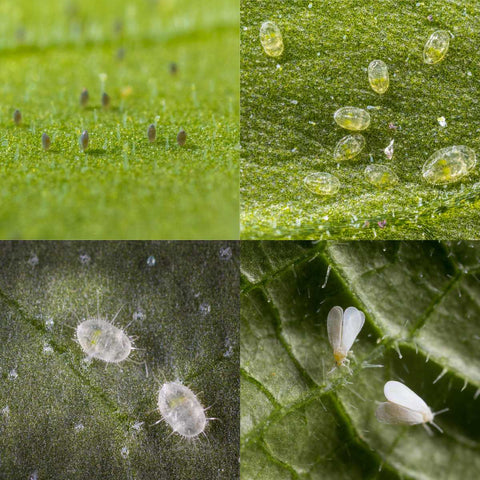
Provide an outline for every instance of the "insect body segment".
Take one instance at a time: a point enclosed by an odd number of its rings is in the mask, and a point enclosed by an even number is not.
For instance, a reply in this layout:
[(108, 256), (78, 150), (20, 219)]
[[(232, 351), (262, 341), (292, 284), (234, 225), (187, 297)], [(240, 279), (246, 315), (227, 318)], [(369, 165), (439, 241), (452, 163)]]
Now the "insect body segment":
[(355, 307), (349, 307), (344, 311), (340, 306), (335, 306), (330, 311), (327, 318), (327, 326), (329, 341), (332, 347), (335, 361), (338, 366), (341, 366), (348, 362), (347, 356), (355, 340), (362, 328), (365, 320), (365, 315)]

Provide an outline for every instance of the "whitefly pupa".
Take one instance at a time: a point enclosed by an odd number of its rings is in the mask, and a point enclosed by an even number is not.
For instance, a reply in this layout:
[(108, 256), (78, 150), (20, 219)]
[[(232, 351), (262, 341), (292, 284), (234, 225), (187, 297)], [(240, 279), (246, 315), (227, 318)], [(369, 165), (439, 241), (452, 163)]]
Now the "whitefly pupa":
[(89, 318), (79, 323), (76, 328), (76, 338), (85, 354), (90, 358), (95, 358), (110, 363), (118, 363), (127, 359), (133, 350), (135, 350), (133, 343), (133, 339), (128, 336), (124, 330), (114, 325), (115, 319), (120, 311), (120, 309), (111, 321), (103, 318), (97, 313), (97, 317), (93, 318)]
[(166, 422), (172, 429), (172, 433), (176, 433), (186, 438), (194, 438), (201, 434), (205, 434), (204, 432), (209, 420), (215, 420), (212, 418), (207, 418), (205, 414), (206, 409), (202, 405), (192, 390), (186, 386), (176, 382), (169, 382), (162, 385), (158, 394), (158, 408), (162, 417), (160, 421)]

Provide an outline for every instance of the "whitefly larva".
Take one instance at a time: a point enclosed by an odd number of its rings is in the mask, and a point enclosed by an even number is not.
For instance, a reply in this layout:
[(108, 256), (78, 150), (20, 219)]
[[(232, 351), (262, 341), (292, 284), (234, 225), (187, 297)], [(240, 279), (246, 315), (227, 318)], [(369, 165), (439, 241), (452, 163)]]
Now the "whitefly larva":
[(362, 328), (365, 320), (365, 316), (363, 312), (354, 307), (348, 307), (345, 311), (339, 306), (335, 306), (330, 311), (327, 318), (327, 328), (329, 341), (332, 347), (335, 361), (338, 366), (350, 363), (347, 356), (355, 340)]
[(401, 382), (395, 381), (388, 381), (384, 386), (384, 392), (385, 396), (388, 401), (380, 404), (376, 411), (376, 417), (380, 422), (397, 425), (412, 425), (423, 424), (429, 433), (431, 433), (426, 424), (429, 423), (443, 433), (442, 429), (434, 423), (434, 417), (439, 414), (448, 411), (448, 408), (434, 413), (431, 410), (422, 398)]
[(177, 382), (169, 382), (162, 385), (158, 395), (158, 407), (163, 420), (172, 428), (173, 432), (178, 434), (186, 438), (193, 438), (204, 432), (209, 420), (214, 420), (211, 418), (207, 418), (205, 414), (206, 409), (202, 405), (191, 389)]

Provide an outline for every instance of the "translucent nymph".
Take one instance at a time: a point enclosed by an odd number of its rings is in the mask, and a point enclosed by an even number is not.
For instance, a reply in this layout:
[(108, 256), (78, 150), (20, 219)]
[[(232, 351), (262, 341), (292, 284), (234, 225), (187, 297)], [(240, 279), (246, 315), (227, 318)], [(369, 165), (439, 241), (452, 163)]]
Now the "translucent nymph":
[(275, 23), (270, 21), (266, 21), (261, 25), (260, 30), (260, 40), (264, 50), (267, 55), (274, 57), (278, 57), (283, 53), (284, 47), (283, 40), (281, 32), (279, 28)]
[(342, 138), (337, 144), (334, 151), (334, 157), (336, 161), (348, 160), (353, 158), (360, 154), (360, 153), (364, 148), (366, 143), (364, 137), (360, 134), (351, 134), (353, 135), (348, 135)]
[(373, 185), (382, 188), (391, 186), (396, 184), (399, 180), (397, 176), (391, 169), (384, 165), (378, 164), (374, 164), (366, 166), (364, 173), (367, 181)]
[(476, 157), (475, 153), (471, 148), (464, 146), (451, 146), (437, 151), (427, 160), (423, 166), (422, 173), (424, 179), (428, 182), (434, 184), (446, 184), (455, 182), (466, 176), (472, 170), (476, 164)]
[(381, 60), (374, 60), (369, 64), (368, 71), (368, 77), (371, 87), (376, 93), (380, 94), (384, 94), (388, 90), (389, 86), (389, 77), (388, 68), (386, 64)]
[(76, 333), (77, 339), (84, 352), (90, 357), (99, 359), (106, 362), (117, 363), (126, 359), (130, 354), (132, 350), (132, 342), (123, 330), (114, 326), (112, 323), (102, 319), (90, 319), (80, 323), (76, 329)]
[(324, 172), (316, 172), (308, 175), (304, 178), (304, 183), (307, 189), (316, 194), (323, 195), (333, 195), (339, 190), (340, 186), (340, 182), (337, 177), (331, 174)]
[(423, 59), (426, 64), (434, 64), (442, 61), (447, 53), (449, 46), (450, 39), (450, 35), (448, 31), (438, 30), (433, 33), (426, 42), (423, 53)]
[(334, 120), (339, 126), (348, 130), (357, 131), (361, 131), (367, 129), (370, 123), (370, 115), (366, 110), (354, 107), (349, 106), (338, 109), (334, 114)]
[(204, 431), (207, 423), (207, 419), (205, 415), (205, 410), (193, 392), (187, 387), (179, 383), (173, 382), (163, 384), (158, 395), (158, 407), (164, 421), (177, 433), (188, 438), (195, 437)]

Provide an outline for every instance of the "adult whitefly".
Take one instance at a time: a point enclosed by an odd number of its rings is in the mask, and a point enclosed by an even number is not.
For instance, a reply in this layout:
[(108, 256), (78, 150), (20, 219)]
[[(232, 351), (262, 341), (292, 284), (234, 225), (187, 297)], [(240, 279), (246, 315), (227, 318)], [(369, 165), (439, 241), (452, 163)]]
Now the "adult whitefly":
[(442, 431), (433, 421), (435, 415), (448, 410), (448, 409), (433, 413), (424, 400), (403, 383), (396, 381), (388, 381), (384, 386), (384, 394), (387, 400), (379, 405), (376, 411), (376, 418), (381, 422), (396, 425), (413, 425), (430, 423), (438, 429)]
[(41, 140), (42, 142), (42, 146), (44, 150), (48, 150), (50, 148), (51, 144), (51, 140), (48, 134), (44, 133), (43, 132)]
[(147, 136), (150, 142), (152, 143), (155, 141), (156, 137), (156, 129), (154, 124), (152, 124), (148, 127), (147, 132)]
[(182, 128), (177, 135), (177, 142), (179, 146), (184, 146), (186, 142), (187, 135), (183, 128)]
[(108, 108), (110, 105), (111, 100), (109, 95), (108, 94), (104, 92), (102, 95), (101, 101), (102, 105), (104, 108)]
[(158, 407), (163, 420), (171, 427), (173, 431), (184, 437), (189, 438), (195, 437), (204, 431), (208, 420), (205, 414), (205, 410), (195, 394), (188, 387), (176, 382), (170, 382), (164, 384), (161, 388), (158, 395)]
[(80, 137), (79, 141), (81, 149), (84, 151), (88, 148), (89, 140), (89, 136), (87, 130), (84, 130), (80, 136)]
[(80, 96), (80, 105), (84, 107), (88, 104), (89, 98), (89, 93), (87, 89), (85, 88), (84, 88), (81, 93)]
[(347, 356), (356, 338), (364, 325), (365, 317), (364, 313), (354, 307), (348, 307), (345, 311), (339, 306), (334, 306), (329, 312), (327, 319), (327, 329), (330, 345), (332, 346), (334, 358), (339, 367), (348, 361)]
[(17, 126), (18, 125), (21, 123), (22, 119), (22, 115), (20, 111), (21, 110), (16, 109), (14, 112), (13, 117), (14, 122)]

